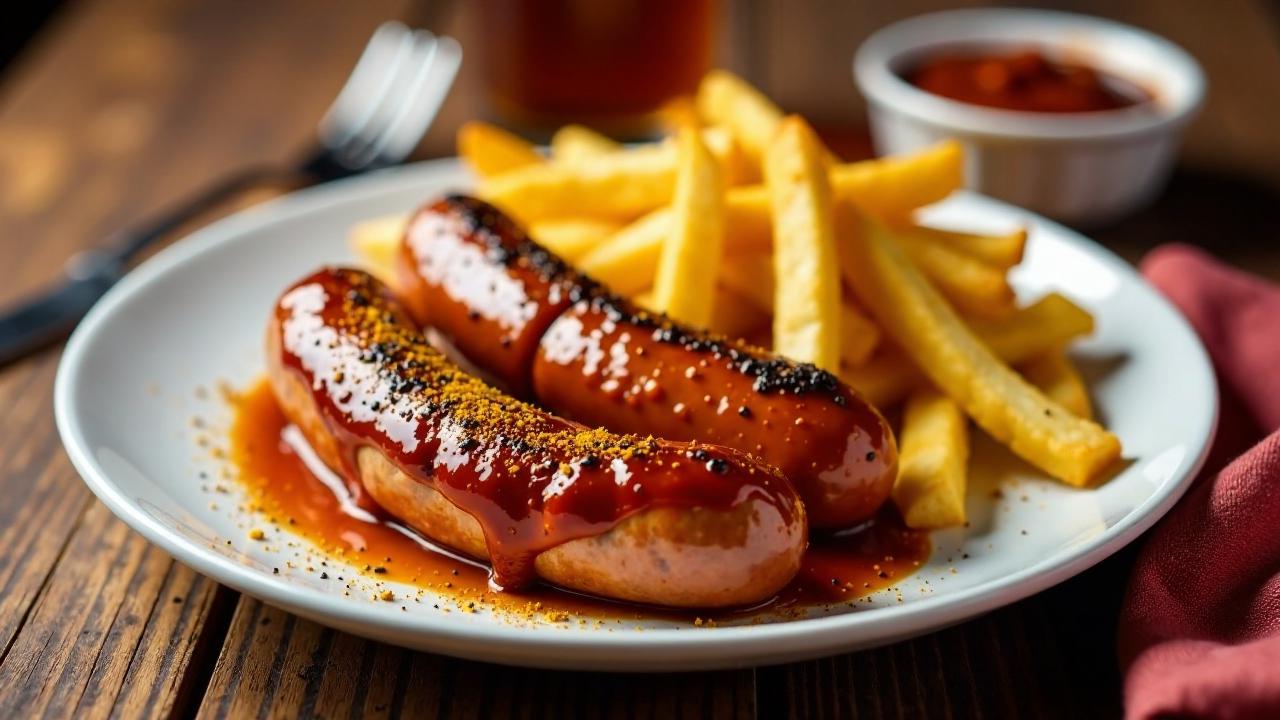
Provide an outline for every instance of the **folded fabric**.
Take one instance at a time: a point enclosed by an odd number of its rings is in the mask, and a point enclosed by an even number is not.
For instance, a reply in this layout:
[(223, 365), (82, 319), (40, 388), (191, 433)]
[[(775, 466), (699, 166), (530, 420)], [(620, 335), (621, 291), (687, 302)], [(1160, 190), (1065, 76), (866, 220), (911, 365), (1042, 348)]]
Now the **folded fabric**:
[(1142, 273), (1184, 313), (1211, 354), (1220, 385), (1221, 413), (1218, 436), (1204, 472), (1181, 502), (1149, 535), (1136, 561), (1119, 622), (1119, 657), (1125, 673), (1126, 716), (1131, 718), (1176, 717), (1280, 718), (1280, 431), (1280, 288), (1228, 267), (1191, 247), (1170, 244), (1152, 252), (1142, 264)]

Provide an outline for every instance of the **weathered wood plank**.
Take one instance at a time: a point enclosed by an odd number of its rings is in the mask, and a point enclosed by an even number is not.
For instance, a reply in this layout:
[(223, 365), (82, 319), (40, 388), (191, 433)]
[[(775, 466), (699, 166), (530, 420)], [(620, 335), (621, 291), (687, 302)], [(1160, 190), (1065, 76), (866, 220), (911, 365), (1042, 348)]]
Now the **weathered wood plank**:
[[(373, 25), (395, 11), (389, 4), (282, 3), (272, 4), (96, 0), (79, 4), (56, 20), (0, 85), (0, 267), (6, 268), (0, 298), (5, 303), (55, 277), (62, 262), (76, 250), (99, 242), (108, 232), (199, 187), (223, 171), (246, 163), (286, 158), (302, 146)], [(234, 594), (184, 568), (125, 528), (91, 497), (61, 451), (50, 411), (56, 350), (0, 370), (0, 548), (0, 706), (0, 716), (165, 716), (183, 712), (193, 693), (202, 694), (234, 606)], [(295, 18), (318, 10), (321, 20), (300, 28)], [(300, 65), (273, 62), (277, 57), (298, 58)]]
[(859, 653), (758, 670), (757, 681), (761, 717), (812, 718), (873, 717), (1106, 717), (1120, 714), (1119, 677), (1114, 656), (1114, 625), (1133, 552), (1127, 551), (1080, 576), (1050, 591), (958, 626), (898, 644)]
[(446, 658), (368, 641), (306, 621), (247, 598), (241, 599), (198, 717), (341, 717), (558, 718), (566, 717), (599, 718), (699, 717), (750, 718), (755, 716), (754, 671), (657, 675), (594, 674), (528, 670)]
[[(454, 660), (363, 641), (236, 596), (169, 559), (118, 523), (86, 491), (60, 450), (49, 411), (55, 351), (0, 371), (0, 593), (0, 715), (167, 716), (198, 710), (204, 715), (493, 717), (921, 717), (1110, 715), (1119, 711), (1118, 680), (1112, 659), (1115, 612), (1128, 561), (1117, 559), (1053, 591), (964, 625), (888, 648), (753, 672), (636, 676), (529, 671)], [(404, 10), (402, 2), (246, 2), (84, 0), (65, 11), (0, 82), (0, 303), (55, 278), (63, 258), (249, 160), (283, 160), (302, 147), (373, 25)], [(1187, 169), (1157, 208), (1100, 235), (1133, 259), (1158, 241), (1198, 240), (1238, 263), (1280, 279), (1280, 257), (1266, 240), (1280, 234), (1276, 205), (1278, 98), (1258, 91), (1256, 81), (1280, 68), (1275, 16), (1260, 2), (1178, 6), (1147, 0), (1086, 3), (1083, 8), (1143, 25), (1183, 43), (1203, 61), (1213, 80), (1209, 106), (1192, 132)], [(848, 77), (847, 59), (859, 39), (894, 15), (932, 9), (940, 4), (924, 0), (889, 9), (857, 4), (809, 8), (742, 1), (729, 3), (729, 26), (753, 42), (721, 42), (733, 64), (753, 72), (787, 105), (839, 123), (862, 117)], [(426, 145), (447, 153), (454, 127), (478, 107), (478, 75), (473, 55)], [(455, 29), (469, 52), (480, 53), (484, 25), (465, 12)]]

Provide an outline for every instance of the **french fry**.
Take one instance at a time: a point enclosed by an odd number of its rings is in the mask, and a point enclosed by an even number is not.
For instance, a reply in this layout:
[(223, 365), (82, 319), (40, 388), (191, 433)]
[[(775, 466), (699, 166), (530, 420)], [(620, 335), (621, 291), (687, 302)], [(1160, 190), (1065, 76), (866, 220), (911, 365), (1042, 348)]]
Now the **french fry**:
[(575, 262), (585, 254), (605, 241), (620, 229), (619, 223), (593, 218), (565, 218), (535, 222), (529, 226), (529, 234), (533, 239), (546, 248), (569, 262)]
[(349, 230), (348, 242), (363, 267), (380, 280), (390, 283), (394, 277), (394, 263), (395, 255), (408, 222), (408, 216), (397, 214), (370, 219), (358, 223)]
[(895, 234), (896, 239), (919, 270), (958, 311), (965, 316), (992, 319), (1007, 317), (1015, 307), (1015, 295), (1003, 271), (976, 259), (947, 244), (929, 241), (909, 231)]
[(908, 528), (933, 529), (959, 525), (965, 522), (965, 495), (970, 447), (967, 420), (958, 404), (932, 387), (926, 387), (912, 393), (905, 404), (899, 442), (899, 459), (898, 474), (891, 494)]
[[(658, 216), (669, 213), (663, 208), (651, 212), (620, 232), (618, 237), (606, 242), (598, 251), (583, 258), (584, 270), (611, 284), (624, 273), (631, 276), (621, 282), (634, 291), (647, 286), (651, 280), (635, 276), (646, 276), (651, 278), (666, 230)], [(768, 190), (762, 185), (730, 187), (727, 195), (725, 236), (727, 248), (734, 252), (743, 247), (770, 248), (772, 243), (771, 211)], [(933, 172), (940, 163), (929, 157), (917, 160), (916, 155), (863, 162), (873, 169), (884, 172), (909, 194), (911, 186), (901, 178), (914, 172)], [(891, 204), (895, 211), (917, 202), (924, 204), (941, 198), (929, 194), (898, 195)], [(854, 193), (866, 183), (866, 173), (854, 172), (843, 175), (857, 180), (849, 186)], [(833, 189), (838, 199), (849, 199), (846, 192), (836, 183), (841, 174), (832, 170)], [(716, 128), (705, 128), (704, 143), (714, 138)], [(727, 167), (732, 164), (731, 150), (726, 149), (722, 162)], [(935, 149), (923, 151), (927, 155), (944, 151)], [(853, 163), (845, 167), (859, 166), (864, 163)], [(944, 187), (930, 180), (934, 187)], [(560, 212), (573, 215), (568, 209)], [(714, 150), (712, 143), (708, 142), (708, 148)], [(516, 195), (521, 191), (509, 190)]]
[(735, 137), (754, 167), (762, 167), (766, 150), (772, 142), (776, 130), (783, 117), (782, 111), (770, 100), (740, 77), (723, 70), (713, 70), (704, 76), (698, 88), (695, 100), (699, 116), (706, 124), (724, 126)]
[(844, 382), (858, 391), (873, 405), (883, 408), (897, 404), (915, 389), (925, 384), (925, 378), (911, 360), (903, 354), (901, 350), (881, 342), (877, 352), (867, 361), (859, 365), (844, 365), (839, 375)]
[[(633, 293), (650, 286), (657, 268), (658, 259), (671, 222), (671, 211), (668, 206), (653, 211), (625, 226), (581, 258), (577, 264), (583, 271), (622, 293)], [(768, 196), (763, 185), (729, 188), (726, 196), (724, 240), (727, 254), (762, 250), (771, 254)]]
[(810, 127), (799, 116), (790, 116), (783, 120), (764, 157), (764, 170), (773, 213), (775, 285), (773, 337), (775, 351), (784, 356), (832, 371), (838, 370), (840, 362), (841, 291), (834, 230), (831, 191), (823, 147)]
[(965, 233), (918, 226), (901, 232), (916, 237), (923, 241), (949, 246), (999, 270), (1008, 270), (1022, 261), (1028, 234), (1024, 227), (1012, 232), (998, 235), (989, 235)]
[(699, 130), (703, 142), (716, 158), (723, 169), (726, 186), (734, 186), (749, 182), (754, 182), (757, 176), (753, 165), (734, 136), (722, 127), (704, 127)]
[(879, 345), (882, 337), (882, 332), (878, 325), (857, 305), (846, 298), (842, 304), (841, 335), (841, 367), (863, 365), (872, 356)]
[(1093, 333), (1095, 321), (1089, 313), (1058, 293), (1050, 293), (1025, 308), (1019, 309), (1003, 320), (994, 322), (970, 319), (969, 324), (972, 330), (993, 353), (1009, 364), (1021, 363), (1051, 349), (1064, 346), (1072, 340)]
[(485, 179), (478, 186), (479, 195), (526, 223), (545, 219), (580, 216), (589, 213), (593, 217), (624, 220), (669, 203), (675, 177), (675, 148), (654, 146), (583, 157), (572, 164), (555, 162), (523, 167)]
[(672, 225), (672, 211), (665, 207), (654, 211), (625, 226), (583, 256), (577, 264), (583, 272), (602, 282), (615, 292), (625, 295), (632, 295), (651, 286), (665, 239)]
[(1019, 365), (1020, 373), (1033, 385), (1081, 418), (1093, 419), (1093, 410), (1087, 386), (1080, 374), (1063, 349), (1057, 349), (1039, 355)]
[[(919, 207), (938, 201), (960, 186), (958, 147), (944, 143), (916, 154), (837, 165), (831, 169), (831, 186), (835, 200), (853, 202), (869, 214), (878, 217), (892, 217), (904, 215)], [(745, 185), (731, 188), (728, 200), (728, 226), (725, 233), (730, 240), (741, 236), (744, 243), (766, 247), (771, 243), (771, 220), (767, 188), (759, 185)], [(927, 186), (925, 190), (917, 190), (917, 185)], [(885, 187), (880, 187), (880, 176)]]
[(686, 128), (679, 133), (679, 161), (671, 220), (655, 274), (653, 296), (656, 309), (679, 321), (698, 326), (707, 326), (711, 318), (715, 286), (723, 248), (725, 187), (720, 165), (704, 145), (696, 128)]
[(964, 323), (915, 267), (880, 223), (860, 220), (850, 208), (840, 207), (842, 228), (847, 232), (840, 248), (844, 275), (877, 320), (937, 387), (954, 399), (977, 424), (1024, 459), (1072, 486), (1087, 486), (1097, 481), (1120, 456), (1120, 440), (1097, 424), (1078, 417), (1034, 387), (997, 358)]
[[(744, 251), (734, 253), (731, 260), (723, 262), (720, 269), (720, 282), (753, 304), (763, 313), (772, 314), (774, 299), (773, 261), (769, 253)], [(866, 314), (849, 299), (845, 298), (843, 302), (840, 351), (842, 365), (859, 365), (867, 361), (874, 352), (881, 339), (881, 330)]]
[[(617, 220), (628, 220), (670, 203), (674, 188), (678, 148), (672, 143), (655, 143), (606, 153), (584, 155), (571, 163), (553, 162), (521, 167), (499, 175), (484, 178), (477, 189), (479, 195), (526, 223), (551, 218), (589, 216)], [(732, 169), (738, 161), (733, 156), (739, 151), (736, 142), (722, 132), (704, 132), (706, 146), (722, 166)]]
[[(1008, 364), (1015, 365), (1029, 360), (1040, 354), (1062, 347), (1074, 339), (1091, 334), (1094, 326), (1092, 316), (1066, 298), (1056, 293), (1051, 293), (1027, 307), (1018, 309), (1008, 318), (999, 322), (968, 321), (971, 329), (994, 354)], [(914, 363), (897, 348), (882, 343), (875, 356), (862, 366), (842, 368), (841, 376), (846, 382), (860, 391), (875, 405), (890, 406), (902, 400), (911, 390), (924, 382), (924, 377)]]
[[(944, 241), (918, 234), (911, 230), (912, 240), (924, 247), (918, 254), (929, 255), (935, 262), (927, 266), (917, 260), (916, 253), (911, 256), (951, 302), (969, 315), (993, 319), (1008, 317), (1013, 308), (1013, 293), (1004, 275), (970, 256), (957, 257), (957, 251)], [(737, 275), (726, 281), (753, 296), (759, 292), (748, 289), (748, 284), (759, 289), (760, 276), (754, 264), (762, 254), (768, 254), (772, 233), (757, 226), (763, 215), (761, 204), (764, 193), (759, 192), (756, 185), (730, 189), (728, 200), (727, 246), (732, 246), (734, 261), (721, 272)]]
[(545, 160), (530, 143), (511, 133), (488, 123), (471, 121), (464, 124), (458, 129), (456, 141), (459, 155), (478, 176), (488, 177), (521, 167), (542, 164)]
[(962, 145), (953, 140), (949, 140), (912, 154), (836, 165), (832, 169), (832, 184), (839, 199), (850, 201), (865, 213), (881, 219), (896, 220), (908, 218), (915, 209), (939, 201), (963, 186), (963, 167), (964, 161)]
[(623, 145), (585, 126), (574, 124), (570, 124), (562, 127), (553, 134), (550, 144), (552, 158), (557, 162), (573, 163), (587, 157), (615, 152), (623, 149)]
[[(552, 157), (556, 162), (573, 163), (588, 158), (628, 150), (626, 146), (584, 126), (571, 124), (562, 127), (553, 134), (550, 145)], [(703, 141), (707, 146), (725, 166), (728, 173), (737, 172), (742, 161), (738, 144), (728, 131), (721, 128), (701, 128)], [(641, 151), (664, 147), (669, 143), (665, 141), (631, 149)]]
[(734, 252), (728, 261), (720, 263), (719, 278), (720, 283), (736, 292), (766, 314), (773, 315), (775, 289), (773, 257), (771, 252), (749, 251)]

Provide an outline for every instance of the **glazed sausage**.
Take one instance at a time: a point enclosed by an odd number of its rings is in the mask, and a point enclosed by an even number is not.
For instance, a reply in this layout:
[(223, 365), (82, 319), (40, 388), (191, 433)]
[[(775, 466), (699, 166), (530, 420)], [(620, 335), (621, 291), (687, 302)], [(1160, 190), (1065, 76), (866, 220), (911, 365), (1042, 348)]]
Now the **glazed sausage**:
[(492, 563), (495, 585), (516, 588), (538, 577), (567, 588), (625, 601), (684, 607), (717, 607), (752, 604), (773, 596), (796, 572), (808, 538), (804, 506), (784, 475), (751, 455), (728, 448), (592, 430), (523, 403), (465, 373), (425, 341), (418, 327), (380, 282), (358, 270), (323, 269), (284, 292), (270, 320), (267, 338), (269, 377), (277, 401), (326, 464), (357, 483), (380, 507), (436, 541)]
[(521, 394), (568, 418), (617, 431), (720, 444), (750, 452), (779, 468), (793, 482), (804, 501), (811, 526), (829, 529), (849, 527), (870, 517), (889, 495), (896, 472), (897, 452), (893, 434), (878, 411), (832, 375), (811, 365), (788, 361), (760, 349), (681, 326), (637, 308), (574, 271), (532, 240), (495, 208), (472, 198), (452, 196), (425, 207), (410, 221), (398, 260), (398, 282), (416, 319), (441, 331), (465, 356)]

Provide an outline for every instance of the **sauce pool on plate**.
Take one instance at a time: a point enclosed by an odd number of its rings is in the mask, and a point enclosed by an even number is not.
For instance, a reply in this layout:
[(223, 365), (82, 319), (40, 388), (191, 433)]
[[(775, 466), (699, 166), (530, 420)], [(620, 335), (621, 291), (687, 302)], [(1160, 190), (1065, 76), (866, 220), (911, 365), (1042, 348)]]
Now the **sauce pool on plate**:
[(1080, 113), (1125, 109), (1149, 103), (1152, 99), (1149, 93), (1135, 84), (1084, 65), (1056, 61), (1036, 50), (999, 53), (941, 54), (919, 63), (903, 74), (905, 80), (916, 87), (936, 95), (969, 104), (1008, 110), (1039, 113)]
[[(571, 617), (596, 619), (651, 618), (694, 621), (702, 618), (728, 620), (762, 613), (802, 611), (811, 606), (853, 602), (877, 590), (892, 586), (915, 571), (927, 558), (931, 549), (928, 534), (904, 528), (895, 513), (884, 512), (855, 530), (812, 540), (797, 577), (773, 600), (752, 608), (695, 612), (632, 605), (585, 596), (539, 584), (517, 591), (497, 592), (490, 588), (488, 566), (436, 545), (388, 516), (371, 513), (356, 503), (342, 480), (321, 465), (279, 408), (266, 381), (234, 397), (234, 418), (230, 439), (230, 457), (257, 510), (279, 527), (314, 544), (320, 554), (354, 567), (368, 580), (404, 582), (453, 599), (456, 607), (465, 611), (489, 610), (524, 616), (544, 616), (561, 622)], [(310, 571), (340, 584), (354, 579), (340, 576), (337, 567), (316, 562), (308, 563)], [(302, 563), (289, 571), (303, 571)]]

